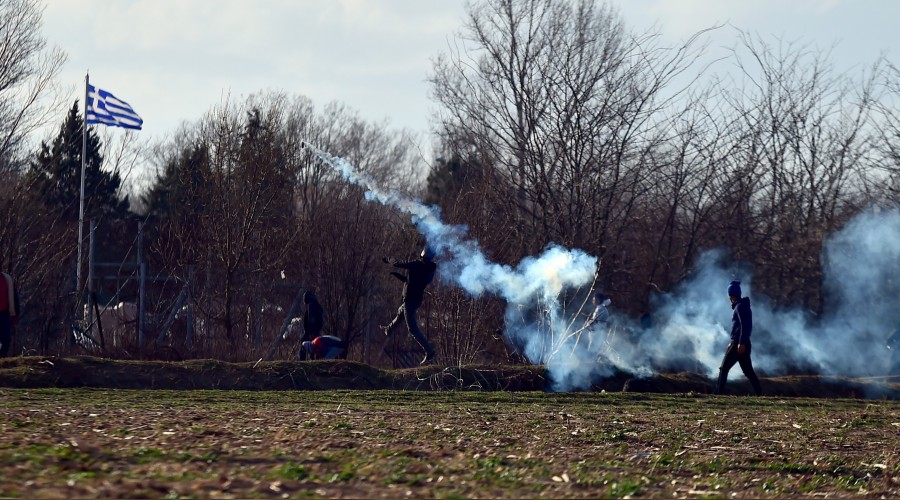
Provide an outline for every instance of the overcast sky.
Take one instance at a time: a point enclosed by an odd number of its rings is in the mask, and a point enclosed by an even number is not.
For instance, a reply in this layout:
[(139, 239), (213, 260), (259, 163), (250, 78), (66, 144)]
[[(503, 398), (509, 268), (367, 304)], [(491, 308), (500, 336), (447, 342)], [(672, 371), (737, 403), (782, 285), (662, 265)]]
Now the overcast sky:
[[(63, 49), (70, 57), (62, 72), (63, 81), (71, 84), (71, 101), (83, 99), (84, 74), (89, 71), (91, 83), (130, 103), (144, 120), (143, 139), (159, 138), (174, 131), (180, 122), (196, 120), (228, 94), (235, 101), (264, 89), (309, 96), (319, 107), (334, 99), (356, 109), (364, 118), (375, 121), (389, 120), (392, 126), (427, 133), (432, 105), (425, 80), (431, 70), (431, 59), (446, 48), (463, 21), (465, 1), (456, 0), (48, 0), (44, 14), (44, 33), (49, 43)], [(837, 67), (866, 66), (883, 53), (900, 65), (899, 1), (887, 0), (613, 0), (629, 28), (642, 32), (656, 25), (672, 41), (721, 22), (761, 35), (801, 41), (826, 49), (836, 44), (833, 54)], [(712, 47), (733, 43), (734, 30), (719, 30)]]

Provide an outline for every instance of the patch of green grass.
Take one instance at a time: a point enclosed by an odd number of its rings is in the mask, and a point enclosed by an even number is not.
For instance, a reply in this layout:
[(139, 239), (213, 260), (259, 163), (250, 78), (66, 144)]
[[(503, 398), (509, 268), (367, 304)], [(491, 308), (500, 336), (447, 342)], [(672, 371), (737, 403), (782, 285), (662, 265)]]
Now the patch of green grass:
[(408, 484), (407, 466), (412, 462), (412, 458), (404, 456), (400, 456), (394, 455), (394, 458), (388, 465), (391, 469), (384, 480), (384, 484), (388, 485), (395, 484)]
[(497, 468), (501, 468), (504, 464), (504, 460), (500, 457), (496, 456), (489, 456), (491, 457), (479, 458), (475, 460), (475, 470), (492, 470)]
[(859, 429), (867, 426), (878, 425), (882, 423), (881, 419), (870, 417), (872, 416), (865, 416), (861, 417), (856, 417), (851, 420), (847, 425), (850, 429)]
[(827, 480), (821, 476), (813, 476), (807, 480), (800, 482), (797, 488), (798, 492), (806, 494), (812, 493), (822, 488), (822, 486), (827, 484)]
[(599, 443), (606, 441), (624, 441), (628, 439), (625, 429), (607, 429), (590, 435), (587, 439), (592, 442)]
[(866, 483), (865, 479), (857, 477), (853, 475), (841, 475), (834, 478), (833, 484), (842, 489), (850, 491), (856, 491), (864, 487)]
[(184, 495), (173, 489), (167, 492), (166, 495), (162, 497), (165, 500), (172, 500), (191, 499), (200, 498), (193, 494)]
[(187, 470), (184, 470), (173, 473), (152, 472), (146, 475), (146, 477), (158, 480), (167, 483), (190, 482), (196, 480), (200, 475), (195, 472)]
[(665, 453), (658, 456), (655, 463), (657, 467), (667, 467), (673, 464), (676, 460), (676, 455), (669, 453)]
[(341, 421), (342, 422), (338, 422), (332, 426), (332, 429), (337, 430), (350, 430), (352, 427), (350, 423), (349, 422)]
[(208, 463), (214, 463), (219, 461), (220, 455), (217, 451), (208, 451), (196, 457), (201, 461)]
[(138, 447), (133, 451), (132, 455), (138, 464), (144, 464), (158, 462), (167, 455), (164, 451), (156, 448)]
[(78, 448), (68, 445), (47, 445), (33, 444), (19, 449), (13, 452), (10, 458), (11, 463), (26, 463), (45, 464), (52, 461), (79, 463), (84, 463), (91, 460), (90, 455), (83, 452)]
[(77, 482), (81, 480), (88, 479), (92, 479), (98, 477), (98, 473), (95, 471), (79, 471), (81, 472), (72, 473), (68, 475), (67, 480)]
[(695, 470), (697, 470), (703, 473), (723, 473), (731, 466), (730, 462), (716, 455), (712, 460), (701, 462), (697, 462), (693, 464)]
[(496, 456), (476, 459), (471, 469), (473, 474), (474, 479), (486, 482), (498, 487), (502, 487), (507, 486), (521, 478), (517, 471), (522, 469), (518, 467), (511, 467), (509, 463), (504, 459)]
[(773, 478), (766, 478), (761, 484), (760, 488), (763, 492), (770, 493), (775, 493), (777, 489), (777, 481)]
[(816, 468), (809, 464), (786, 462), (765, 462), (765, 470), (793, 474), (813, 474), (816, 472)]
[(330, 482), (343, 482), (348, 481), (352, 479), (356, 476), (355, 468), (349, 466), (345, 466), (340, 472), (335, 474), (331, 477)]
[(608, 492), (610, 498), (618, 498), (629, 497), (638, 495), (642, 487), (642, 481), (626, 477), (622, 479), (610, 482)]
[(277, 468), (274, 474), (278, 478), (290, 480), (297, 480), (301, 481), (310, 478), (311, 476), (310, 472), (306, 466), (292, 462), (288, 462)]

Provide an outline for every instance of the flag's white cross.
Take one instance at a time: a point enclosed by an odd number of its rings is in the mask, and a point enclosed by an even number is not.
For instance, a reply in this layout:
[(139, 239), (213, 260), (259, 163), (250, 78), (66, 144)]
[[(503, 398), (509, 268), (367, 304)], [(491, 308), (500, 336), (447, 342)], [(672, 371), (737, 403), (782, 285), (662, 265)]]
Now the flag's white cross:
[(127, 102), (117, 98), (109, 92), (95, 87), (89, 84), (88, 89), (87, 124), (93, 124), (98, 123), (106, 125), (140, 130), (143, 122), (141, 118)]

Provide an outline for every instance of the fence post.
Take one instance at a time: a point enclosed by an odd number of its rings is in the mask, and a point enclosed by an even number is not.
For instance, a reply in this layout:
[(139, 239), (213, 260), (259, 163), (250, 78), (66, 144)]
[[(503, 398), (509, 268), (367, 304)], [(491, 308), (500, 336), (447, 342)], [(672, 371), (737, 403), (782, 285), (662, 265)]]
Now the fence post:
[(193, 328), (194, 324), (193, 309), (193, 299), (192, 292), (194, 277), (194, 266), (190, 265), (188, 269), (188, 277), (187, 288), (188, 292), (187, 299), (187, 312), (186, 319), (187, 323), (186, 342), (188, 348), (191, 352), (193, 349)]
[(139, 299), (138, 324), (138, 347), (139, 353), (142, 349), (144, 344), (144, 327), (145, 305), (145, 292), (146, 270), (146, 264), (142, 262), (140, 264)]
[(138, 351), (141, 352), (144, 344), (144, 326), (145, 304), (145, 282), (146, 274), (145, 265), (143, 259), (143, 221), (138, 221), (137, 250), (137, 260), (139, 271), (138, 302)]
[[(95, 299), (94, 294), (94, 271), (95, 249), (95, 242), (96, 220), (92, 218), (90, 222), (89, 239), (88, 271), (87, 282), (87, 299), (88, 311), (87, 322), (88, 328), (92, 328), (94, 311), (91, 305), (91, 301)], [(81, 313), (83, 316), (83, 307)]]

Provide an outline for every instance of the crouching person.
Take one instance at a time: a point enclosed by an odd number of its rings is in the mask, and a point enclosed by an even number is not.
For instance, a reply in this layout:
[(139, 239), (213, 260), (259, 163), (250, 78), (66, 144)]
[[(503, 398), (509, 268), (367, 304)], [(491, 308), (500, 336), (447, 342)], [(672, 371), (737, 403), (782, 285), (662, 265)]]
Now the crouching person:
[(335, 336), (327, 335), (317, 337), (311, 341), (306, 341), (302, 342), (302, 349), (308, 358), (313, 360), (326, 359), (346, 359), (348, 347), (348, 343)]

